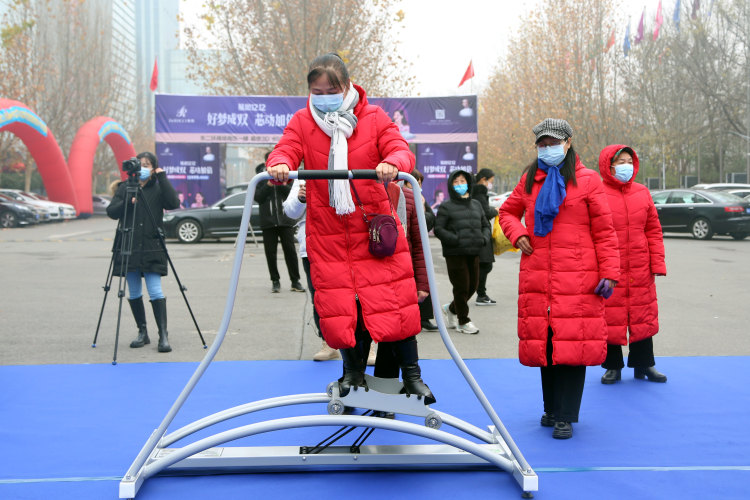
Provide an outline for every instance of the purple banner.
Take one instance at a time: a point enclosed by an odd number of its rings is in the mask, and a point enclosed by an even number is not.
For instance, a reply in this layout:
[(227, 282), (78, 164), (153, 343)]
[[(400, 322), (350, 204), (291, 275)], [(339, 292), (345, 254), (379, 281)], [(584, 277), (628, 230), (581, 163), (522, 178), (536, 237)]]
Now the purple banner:
[(277, 142), (293, 114), (306, 105), (307, 97), (250, 96), (246, 97), (223, 96), (164, 95), (159, 93), (155, 98), (155, 133), (157, 142), (254, 143), (268, 144)]
[(182, 208), (187, 208), (208, 206), (219, 200), (222, 196), (222, 164), (220, 156), (220, 145), (216, 143), (207, 144), (157, 143), (156, 147), (157, 155), (160, 167), (164, 169), (170, 182), (178, 193)]
[[(253, 96), (205, 96), (157, 94), (155, 98), (156, 142), (199, 143), (233, 143), (272, 144), (277, 142), (294, 113), (307, 105), (307, 97)], [(477, 141), (476, 96), (452, 96), (447, 97), (401, 98), (370, 98), (369, 103), (381, 106), (399, 128), (407, 141), (415, 143), (469, 143)]]
[(425, 177), (422, 185), (423, 195), (435, 212), (442, 201), (449, 198), (448, 192), (447, 179), (452, 172), (458, 170), (463, 170), (474, 174), (477, 170), (477, 142), (471, 143), (431, 144), (417, 144), (417, 168)]

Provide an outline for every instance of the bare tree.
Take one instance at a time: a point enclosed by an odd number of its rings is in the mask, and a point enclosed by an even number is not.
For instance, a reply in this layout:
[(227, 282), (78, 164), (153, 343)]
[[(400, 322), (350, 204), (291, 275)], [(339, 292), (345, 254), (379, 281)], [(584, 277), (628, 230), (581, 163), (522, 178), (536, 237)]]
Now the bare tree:
[(191, 63), (189, 77), (205, 84), (209, 92), (229, 94), (303, 95), (307, 93), (306, 76), (309, 63), (317, 56), (327, 52), (338, 52), (347, 63), (352, 77), (374, 95), (407, 94), (412, 88), (413, 78), (405, 61), (396, 51), (399, 27), (404, 16), (402, 11), (395, 12), (395, 0), (289, 0), (282, 2), (270, 0), (207, 1), (199, 25), (186, 28), (188, 56)]

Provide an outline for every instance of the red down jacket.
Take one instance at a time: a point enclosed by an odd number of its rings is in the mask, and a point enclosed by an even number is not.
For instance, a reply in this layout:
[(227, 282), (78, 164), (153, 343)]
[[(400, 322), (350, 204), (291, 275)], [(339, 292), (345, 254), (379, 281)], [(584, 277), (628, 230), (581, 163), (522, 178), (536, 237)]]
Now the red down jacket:
[[(311, 277), (316, 290), (315, 306), (320, 318), (321, 330), (327, 343), (334, 348), (349, 348), (355, 345), (355, 331), (357, 320), (357, 299), (361, 306), (365, 327), (375, 341), (397, 341), (417, 334), (421, 330), (416, 288), (406, 237), (399, 237), (394, 255), (382, 259), (373, 257), (368, 251), (368, 229), (360, 208), (346, 216), (338, 216), (329, 204), (328, 180), (308, 180), (307, 185), (306, 247), (311, 266)], [(374, 169), (381, 161), (395, 166), (402, 172), (411, 172), (416, 161), (398, 129), (380, 107), (369, 105), (364, 90), (355, 84), (360, 98), (354, 110), (358, 123), (348, 142), (348, 169)], [(295, 113), (267, 161), (267, 168), (284, 163), (295, 171), (303, 160), (306, 170), (327, 170), (330, 137), (320, 130), (307, 107)], [(383, 185), (374, 181), (357, 180), (356, 188), (367, 213), (390, 213), (388, 198)]]
[[(577, 185), (570, 183), (566, 186), (566, 196), (553, 223), (553, 231), (542, 237), (534, 235), (534, 209), (537, 196), (547, 174), (542, 169), (537, 169), (531, 195), (525, 191), (526, 173), (499, 211), (500, 222), (504, 233), (515, 246), (521, 236), (527, 235), (534, 250), (531, 255), (523, 254), (520, 261), (518, 315), (519, 361), (526, 366), (546, 366), (548, 327), (552, 328), (552, 363), (556, 365), (591, 366), (600, 364), (605, 360), (607, 331), (604, 315), (604, 300), (593, 292), (601, 278), (618, 280), (619, 262), (617, 240), (603, 187), (598, 175), (586, 167), (576, 158), (575, 174)], [(520, 220), (525, 212), (525, 227)]]
[(639, 159), (633, 150), (633, 178), (624, 184), (611, 174), (610, 166), (613, 158), (618, 151), (629, 146), (621, 145), (610, 145), (602, 150), (599, 157), (599, 165), (619, 242), (620, 256), (620, 280), (612, 296), (604, 303), (608, 328), (608, 344), (628, 345), (627, 329), (630, 328), (630, 342), (641, 341), (658, 333), (658, 309), (654, 274), (666, 274), (665, 255), (661, 226), (651, 195), (646, 187), (632, 181), (638, 172)]

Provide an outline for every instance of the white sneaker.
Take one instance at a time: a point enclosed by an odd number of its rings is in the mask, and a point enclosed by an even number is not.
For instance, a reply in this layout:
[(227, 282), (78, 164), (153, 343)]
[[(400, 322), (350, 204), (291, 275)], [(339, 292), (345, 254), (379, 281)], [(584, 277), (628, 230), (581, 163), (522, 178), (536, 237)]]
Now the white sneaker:
[(470, 320), (469, 322), (457, 326), (456, 328), (458, 332), (468, 334), (477, 334), (480, 332), (479, 331), (476, 327)]
[(375, 366), (376, 362), (377, 352), (377, 344), (374, 342), (372, 342), (370, 348), (367, 360), (367, 366)]
[(339, 351), (328, 346), (324, 339), (322, 341), (322, 346), (320, 350), (313, 356), (313, 361), (326, 361), (330, 360), (339, 359), (340, 355)]
[(455, 329), (457, 326), (457, 315), (450, 312), (449, 307), (450, 304), (444, 304), (442, 307), (443, 315), (444, 313), (446, 323), (446, 327), (450, 329)]

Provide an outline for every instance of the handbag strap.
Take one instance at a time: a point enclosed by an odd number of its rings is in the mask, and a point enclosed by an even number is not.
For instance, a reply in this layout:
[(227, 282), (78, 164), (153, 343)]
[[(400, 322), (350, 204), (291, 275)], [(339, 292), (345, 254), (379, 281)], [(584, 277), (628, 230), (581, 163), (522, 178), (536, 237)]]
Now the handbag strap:
[[(368, 224), (370, 222), (367, 217), (367, 215), (362, 202), (355, 187), (355, 183), (350, 181), (351, 186), (358, 204), (363, 214), (364, 221)], [(395, 220), (394, 212), (394, 208), (391, 200), (386, 188), (387, 184), (385, 184), (384, 187), (391, 211), (391, 216), (394, 216)]]

